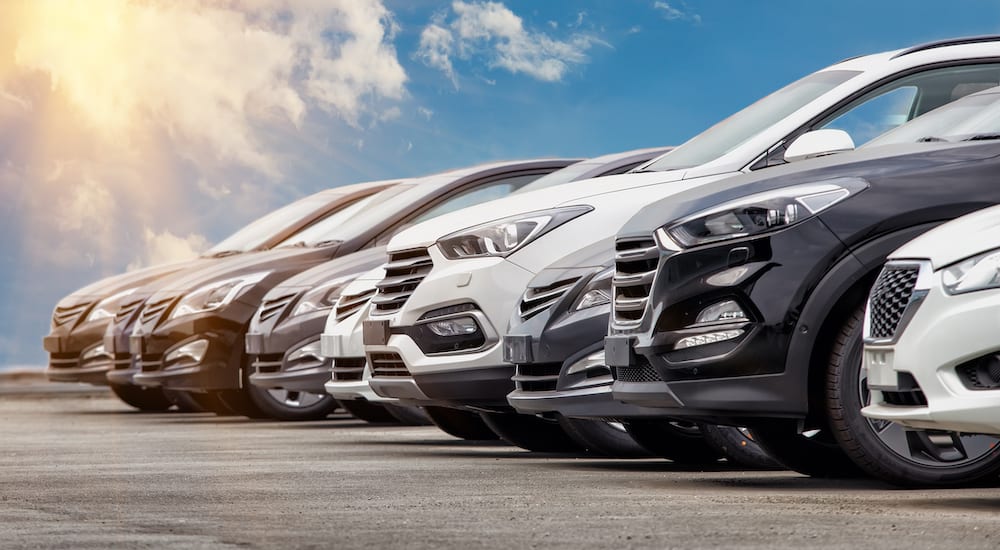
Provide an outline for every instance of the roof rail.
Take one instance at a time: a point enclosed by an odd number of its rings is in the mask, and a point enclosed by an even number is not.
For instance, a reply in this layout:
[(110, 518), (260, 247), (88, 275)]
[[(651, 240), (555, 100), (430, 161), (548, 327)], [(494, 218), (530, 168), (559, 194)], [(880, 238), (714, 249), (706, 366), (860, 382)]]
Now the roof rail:
[(891, 59), (895, 59), (913, 53), (943, 47), (958, 45), (1000, 41), (1000, 35), (984, 35), (980, 36), (976, 36), (948, 39), (930, 42), (914, 46), (906, 49), (894, 55)]

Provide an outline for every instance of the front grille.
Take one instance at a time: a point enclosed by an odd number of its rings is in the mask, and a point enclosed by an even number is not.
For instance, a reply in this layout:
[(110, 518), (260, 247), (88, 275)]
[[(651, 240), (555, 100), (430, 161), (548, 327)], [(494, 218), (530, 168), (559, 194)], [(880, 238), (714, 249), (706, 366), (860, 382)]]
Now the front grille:
[(372, 377), (409, 377), (410, 374), (405, 364), (400, 356), (395, 353), (380, 353), (371, 353), (369, 358), (372, 368)]
[(386, 273), (382, 281), (376, 284), (377, 289), (372, 301), (372, 315), (387, 315), (395, 313), (401, 309), (418, 285), (432, 269), (433, 263), (427, 249), (421, 248), (391, 253), (388, 262), (385, 267)]
[(523, 295), (518, 307), (518, 311), (522, 320), (527, 320), (543, 312), (552, 306), (568, 292), (580, 278), (575, 276), (574, 278), (562, 280), (547, 286), (541, 287), (528, 288)]
[(140, 367), (142, 372), (156, 372), (162, 370), (162, 362), (163, 354), (146, 354), (142, 354), (140, 360)]
[(552, 391), (556, 390), (561, 367), (561, 363), (534, 363), (532, 364), (520, 364), (516, 366), (516, 373), (513, 379), (518, 389), (527, 392)]
[(877, 339), (893, 338), (913, 294), (920, 268), (916, 266), (899, 266), (887, 265), (880, 274), (872, 290), (869, 300), (870, 332), (869, 337)]
[(144, 325), (156, 322), (159, 318), (167, 309), (170, 305), (173, 299), (171, 298), (167, 298), (156, 302), (148, 303), (143, 309), (140, 315), (140, 323)]
[(272, 299), (265, 300), (262, 304), (258, 311), (258, 319), (262, 322), (266, 321), (280, 314), (298, 294), (295, 293), (291, 293)]
[(371, 288), (357, 294), (346, 295), (342, 295), (338, 300), (335, 307), (335, 319), (339, 322), (349, 317), (362, 308), (369, 302), (371, 298), (376, 292), (376, 288)]
[(613, 280), (614, 298), (614, 322), (620, 325), (635, 325), (639, 323), (645, 311), (659, 259), (659, 250), (653, 238), (623, 238), (616, 241), (615, 271)]
[(662, 379), (659, 374), (648, 361), (640, 357), (637, 365), (612, 367), (611, 371), (614, 379), (618, 381), (627, 382), (660, 382)]
[(145, 302), (145, 298), (141, 298), (139, 299), (124, 303), (121, 305), (116, 313), (114, 320), (115, 324), (121, 323), (129, 320), (142, 306)]
[(256, 356), (253, 365), (257, 373), (272, 373), (279, 372), (283, 363), (284, 355), (280, 353), (274, 353), (270, 354), (261, 354)]
[(81, 314), (90, 306), (89, 302), (70, 307), (56, 307), (52, 319), (52, 323), (53, 327), (65, 325), (76, 321)]
[(363, 380), (363, 376), (366, 360), (363, 356), (359, 358), (335, 358), (333, 361), (333, 380), (338, 381), (359, 381)]

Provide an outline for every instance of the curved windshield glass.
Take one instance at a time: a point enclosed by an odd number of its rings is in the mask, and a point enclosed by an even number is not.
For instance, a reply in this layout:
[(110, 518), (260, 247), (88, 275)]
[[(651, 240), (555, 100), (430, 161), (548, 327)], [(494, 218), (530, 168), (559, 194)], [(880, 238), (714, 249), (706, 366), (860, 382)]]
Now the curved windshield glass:
[(304, 218), (329, 204), (335, 198), (328, 193), (320, 193), (303, 198), (267, 214), (250, 223), (214, 246), (204, 253), (205, 256), (215, 256), (228, 253), (235, 253), (251, 251), (263, 247), (279, 233), (298, 223)]
[(346, 222), (377, 201), (379, 196), (398, 187), (398, 185), (353, 202), (348, 206), (336, 211), (292, 235), (279, 243), (277, 247), (297, 246), (310, 247), (328, 244), (342, 240), (339, 236), (344, 234), (337, 230)]
[(585, 161), (573, 164), (545, 175), (535, 180), (517, 191), (518, 193), (539, 190), (574, 181), (582, 175), (600, 165), (600, 163), (587, 162)]
[(989, 92), (971, 95), (931, 111), (874, 139), (862, 147), (868, 148), (892, 144), (911, 143), (926, 141), (957, 141), (975, 136), (1000, 135), (1000, 88), (995, 88)]
[(859, 71), (831, 70), (811, 74), (765, 97), (715, 125), (645, 167), (641, 171), (665, 171), (694, 167), (714, 160), (731, 151), (748, 140), (834, 88), (860, 73)]

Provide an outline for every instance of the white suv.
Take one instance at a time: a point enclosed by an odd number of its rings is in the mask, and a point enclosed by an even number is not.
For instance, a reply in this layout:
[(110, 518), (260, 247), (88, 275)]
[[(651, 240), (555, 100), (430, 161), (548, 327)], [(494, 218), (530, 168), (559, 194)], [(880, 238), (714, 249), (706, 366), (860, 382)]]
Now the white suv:
[(575, 250), (606, 240), (609, 248), (618, 229), (643, 206), (664, 197), (738, 173), (850, 149), (907, 120), (958, 98), (921, 92), (939, 88), (942, 78), (962, 83), (960, 95), (995, 85), (964, 74), (981, 75), (983, 67), (1000, 67), (1000, 41), (969, 39), (935, 43), (847, 60), (807, 76), (766, 97), (632, 173), (522, 194), (449, 214), (405, 230), (390, 240), (386, 278), (378, 284), (364, 336), (366, 354), (373, 367), (372, 389), (378, 394), (419, 403), (434, 403), (485, 411), (484, 418), (503, 438), (523, 447), (550, 451), (563, 445), (554, 423), (542, 423), (540, 418), (512, 413), (505, 396), (513, 389), (513, 366), (503, 362), (501, 341), (512, 311), (534, 274)]

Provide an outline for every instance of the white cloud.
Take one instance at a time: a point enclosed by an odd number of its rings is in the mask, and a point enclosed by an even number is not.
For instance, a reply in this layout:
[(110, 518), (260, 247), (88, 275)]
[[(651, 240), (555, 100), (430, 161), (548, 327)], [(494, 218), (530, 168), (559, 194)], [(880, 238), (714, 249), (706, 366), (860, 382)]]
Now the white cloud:
[(682, 3), (682, 7), (678, 8), (676, 4), (673, 5), (663, 0), (658, 0), (653, 3), (654, 9), (658, 10), (665, 19), (670, 20), (688, 20), (697, 23), (701, 23), (701, 18), (698, 14), (688, 10), (687, 6)]
[(129, 270), (152, 265), (162, 264), (185, 260), (192, 259), (210, 247), (209, 241), (201, 234), (189, 234), (183, 237), (175, 235), (168, 230), (157, 232), (147, 227), (143, 232), (143, 239), (146, 245), (144, 254), (128, 265)]
[(434, 111), (426, 107), (422, 106), (417, 106), (417, 113), (428, 121), (430, 121), (434, 114)]
[[(561, 81), (571, 66), (584, 64), (588, 59), (586, 53), (599, 40), (587, 34), (575, 33), (561, 40), (542, 32), (526, 29), (522, 19), (500, 2), (482, 1), (468, 2), (457, 0), (452, 3), (452, 18), (440, 13), (421, 33), (420, 45), (416, 57), (429, 66), (441, 70), (458, 87), (453, 61), (454, 56), (466, 60), (483, 58), (489, 67), (502, 69), (514, 74), (522, 73), (542, 81)], [(585, 12), (577, 13), (577, 23), (581, 22)]]
[(203, 177), (198, 179), (197, 183), (197, 187), (199, 191), (213, 199), (218, 200), (222, 199), (230, 195), (231, 191), (228, 185), (223, 184), (217, 185), (210, 184), (206, 178)]
[(637, 25), (635, 25), (631, 27), (626, 31), (626, 34), (636, 34), (640, 32), (641, 32), (641, 26)]

